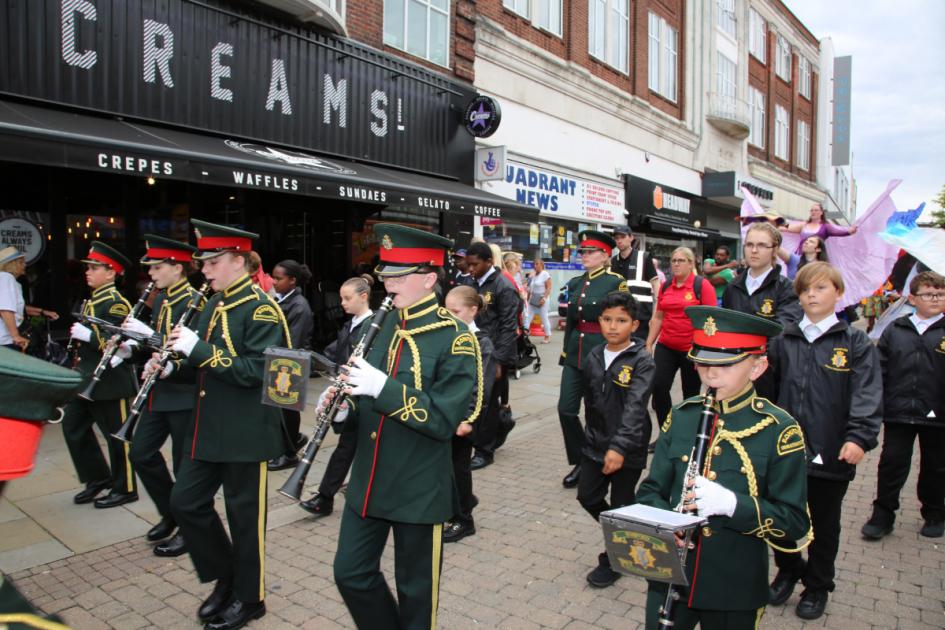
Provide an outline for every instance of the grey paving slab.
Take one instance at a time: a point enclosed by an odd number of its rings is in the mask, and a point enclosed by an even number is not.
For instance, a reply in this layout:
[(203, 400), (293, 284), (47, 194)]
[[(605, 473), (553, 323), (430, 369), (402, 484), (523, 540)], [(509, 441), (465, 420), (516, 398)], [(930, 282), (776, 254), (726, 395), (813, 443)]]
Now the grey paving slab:
[(57, 561), (74, 555), (74, 551), (70, 549), (57, 540), (50, 537), (42, 541), (6, 551), (0, 552), (0, 572), (11, 573)]

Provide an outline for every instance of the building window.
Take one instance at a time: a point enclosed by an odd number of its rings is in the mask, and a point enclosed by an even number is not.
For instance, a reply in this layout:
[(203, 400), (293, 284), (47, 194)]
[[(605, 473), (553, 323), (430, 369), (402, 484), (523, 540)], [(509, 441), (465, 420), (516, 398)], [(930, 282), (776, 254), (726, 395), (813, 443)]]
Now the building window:
[(798, 68), (799, 70), (798, 76), (799, 88), (799, 93), (810, 101), (812, 93), (811, 90), (812, 84), (811, 64), (805, 57), (799, 56)]
[(734, 62), (720, 52), (717, 55), (717, 90), (719, 95), (723, 102), (728, 103), (730, 102), (734, 109), (734, 100), (736, 96), (736, 77), (737, 67), (735, 62)]
[(630, 0), (588, 0), (589, 28), (589, 53), (596, 58), (625, 73), (629, 73), (629, 32)]
[(789, 152), (789, 122), (788, 113), (786, 109), (780, 105), (775, 105), (775, 140), (774, 153), (777, 158), (787, 161), (790, 159)]
[(797, 150), (796, 163), (799, 168), (805, 171), (810, 170), (810, 124), (804, 121), (798, 121), (797, 126)]
[(344, 17), (345, 11), (345, 0), (327, 0), (328, 6), (339, 16)]
[(450, 11), (449, 0), (384, 0), (384, 43), (442, 66), (448, 66), (450, 25)]
[(734, 39), (737, 39), (736, 29), (737, 25), (737, 21), (735, 13), (735, 0), (717, 0), (717, 24), (719, 29)]
[(750, 9), (749, 16), (749, 50), (750, 54), (763, 63), (766, 63), (766, 43), (767, 27), (766, 22), (755, 9)]
[(562, 33), (562, 0), (503, 0), (504, 7), (530, 20), (535, 27), (540, 28), (560, 37)]
[(765, 148), (765, 96), (761, 91), (753, 87), (749, 87), (748, 96), (749, 113), (751, 117), (751, 124), (750, 133), (748, 139), (749, 143), (760, 148)]
[(503, 6), (508, 9), (526, 18), (530, 18), (529, 9), (530, 0), (503, 0)]
[(777, 75), (789, 84), (791, 80), (791, 48), (785, 37), (779, 34), (777, 37), (776, 50), (776, 60), (775, 70)]
[(662, 18), (654, 13), (650, 12), (648, 22), (648, 83), (649, 89), (674, 102), (677, 97), (677, 31)]

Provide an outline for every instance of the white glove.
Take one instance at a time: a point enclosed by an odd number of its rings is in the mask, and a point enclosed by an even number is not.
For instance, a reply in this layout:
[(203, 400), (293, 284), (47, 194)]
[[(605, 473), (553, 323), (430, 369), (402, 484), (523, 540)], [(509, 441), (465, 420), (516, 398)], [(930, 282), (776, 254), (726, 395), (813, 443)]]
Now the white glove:
[(91, 339), (92, 335), (92, 330), (80, 323), (76, 322), (72, 326), (70, 330), (70, 336), (80, 341), (88, 343)]
[[(347, 403), (343, 403), (338, 412), (332, 421), (335, 424), (342, 424), (347, 418), (350, 409)], [(320, 394), (317, 405), (318, 412), (320, 412), (327, 406), (328, 402), (327, 401), (329, 392), (327, 388)], [(341, 393), (336, 391), (334, 395), (341, 395)]]
[(110, 367), (114, 368), (121, 364), (124, 360), (124, 358), (120, 356), (116, 353), (116, 354), (112, 356), (109, 362)]
[(192, 330), (186, 327), (179, 327), (176, 340), (172, 346), (172, 350), (185, 356), (189, 356), (196, 344), (199, 340), (199, 336)]
[[(134, 348), (138, 345), (136, 341), (132, 340), (126, 340), (121, 343), (116, 350), (115, 357), (119, 358), (123, 360), (130, 358), (133, 354)], [(115, 367), (117, 363), (112, 366)]]
[(731, 517), (734, 513), (737, 503), (736, 495), (725, 487), (700, 475), (696, 477), (695, 486), (695, 503), (699, 516), (713, 516), (718, 515)]
[(365, 396), (376, 398), (381, 392), (388, 378), (387, 374), (368, 364), (364, 358), (357, 358), (354, 363), (348, 370), (348, 384), (351, 389), (350, 394), (356, 396)]
[(146, 336), (152, 336), (155, 331), (144, 323), (133, 317), (129, 317), (122, 325), (122, 329), (126, 330)]

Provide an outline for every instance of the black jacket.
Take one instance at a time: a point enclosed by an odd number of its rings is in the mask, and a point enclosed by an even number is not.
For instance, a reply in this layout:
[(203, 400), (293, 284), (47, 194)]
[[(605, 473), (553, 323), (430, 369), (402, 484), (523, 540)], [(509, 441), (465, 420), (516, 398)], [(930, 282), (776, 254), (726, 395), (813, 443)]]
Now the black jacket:
[(884, 399), (884, 422), (904, 423), (945, 428), (945, 318), (940, 319), (929, 327), (921, 337), (907, 315), (893, 321), (884, 331), (878, 343), (878, 350), (882, 367)]
[(475, 321), (477, 326), (491, 339), (495, 350), (494, 357), (497, 362), (507, 366), (515, 365), (517, 358), (518, 319), (522, 301), (515, 287), (502, 273), (497, 267), (483, 284), (479, 285), (477, 280), (475, 286), (487, 308), (479, 311)]
[(296, 349), (311, 349), (312, 337), (314, 322), (312, 311), (307, 300), (297, 287), (285, 298), (278, 302), (286, 320), (291, 338), (291, 348)]
[(792, 282), (780, 273), (780, 266), (776, 265), (769, 272), (759, 289), (749, 296), (746, 287), (747, 270), (740, 274), (727, 286), (722, 298), (722, 307), (770, 319), (774, 319), (784, 326), (800, 321), (804, 315), (797, 296), (794, 292)]
[(342, 365), (347, 363), (351, 355), (355, 345), (359, 342), (364, 330), (364, 325), (372, 320), (370, 316), (365, 318), (352, 329), (350, 319), (343, 322), (338, 332), (337, 338), (325, 348), (324, 354), (338, 365)]
[(621, 275), (627, 280), (629, 293), (633, 294), (638, 303), (638, 320), (651, 320), (655, 298), (650, 281), (659, 277), (649, 252), (643, 250), (642, 265), (639, 282), (637, 277), (640, 250), (634, 246), (627, 258), (622, 258), (619, 252), (612, 257), (610, 270)]
[(585, 438), (582, 452), (584, 456), (597, 462), (603, 462), (606, 451), (612, 449), (624, 456), (624, 468), (645, 468), (651, 432), (651, 423), (647, 409), (653, 386), (655, 364), (653, 359), (639, 340), (614, 359), (609, 368), (604, 369), (604, 344), (594, 347), (589, 353), (581, 368), (585, 413)]
[(788, 325), (782, 335), (772, 340), (769, 349), (770, 368), (777, 393), (777, 404), (796, 419), (804, 433), (810, 476), (850, 481), (855, 475), (855, 466), (838, 460), (840, 449), (846, 441), (854, 442), (866, 451), (876, 447), (882, 416), (882, 378), (878, 352), (864, 332), (840, 321), (811, 344), (796, 323)]

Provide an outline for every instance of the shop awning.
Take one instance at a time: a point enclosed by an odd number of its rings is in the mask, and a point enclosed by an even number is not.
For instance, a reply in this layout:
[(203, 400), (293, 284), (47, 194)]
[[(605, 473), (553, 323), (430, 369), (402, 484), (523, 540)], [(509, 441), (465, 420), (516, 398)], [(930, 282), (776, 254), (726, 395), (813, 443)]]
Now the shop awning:
[(686, 224), (650, 217), (647, 221), (651, 230), (668, 234), (682, 238), (693, 238), (703, 240), (716, 236), (720, 234), (717, 230), (709, 228), (696, 228)]
[(351, 201), (387, 207), (405, 207), (538, 223), (538, 210), (455, 181), (270, 146), (266, 144), (169, 129), (113, 118), (104, 118), (0, 100), (0, 160), (38, 164), (137, 176), (185, 180), (213, 185), (280, 192)]

